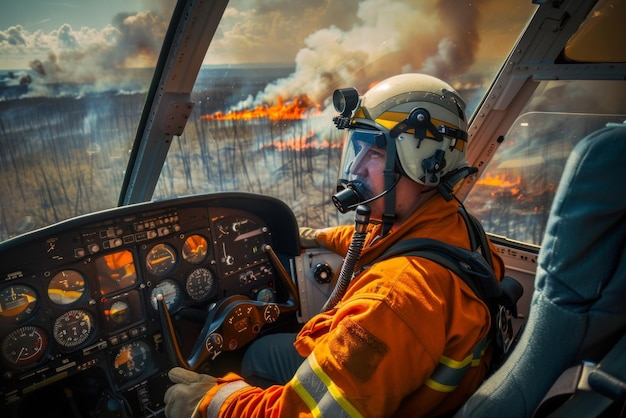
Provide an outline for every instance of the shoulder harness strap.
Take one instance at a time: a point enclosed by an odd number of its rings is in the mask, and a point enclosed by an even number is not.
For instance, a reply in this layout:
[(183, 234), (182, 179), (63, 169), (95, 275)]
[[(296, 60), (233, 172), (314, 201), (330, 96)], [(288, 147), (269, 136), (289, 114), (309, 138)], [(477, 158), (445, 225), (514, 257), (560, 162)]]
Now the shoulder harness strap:
[(431, 260), (445, 267), (463, 279), (479, 298), (489, 305), (498, 300), (502, 294), (502, 290), (500, 284), (496, 279), (491, 267), (480, 253), (453, 246), (440, 241), (426, 238), (411, 238), (403, 241), (393, 246), (373, 262), (376, 263), (391, 257), (402, 256), (416, 256)]
[(443, 266), (461, 278), (487, 306), (490, 312), (492, 320), (491, 334), (495, 335), (498, 354), (494, 356), (492, 369), (501, 365), (519, 333), (514, 336), (511, 318), (518, 317), (517, 304), (523, 293), (523, 288), (519, 282), (511, 277), (505, 276), (500, 283), (495, 276), (491, 254), (486, 235), (478, 220), (466, 212), (461, 205), (458, 210), (465, 220), (468, 230), (472, 251), (436, 240), (425, 238), (413, 238), (402, 241), (392, 246), (373, 262), (369, 266), (388, 258), (400, 256), (415, 256), (431, 260)]

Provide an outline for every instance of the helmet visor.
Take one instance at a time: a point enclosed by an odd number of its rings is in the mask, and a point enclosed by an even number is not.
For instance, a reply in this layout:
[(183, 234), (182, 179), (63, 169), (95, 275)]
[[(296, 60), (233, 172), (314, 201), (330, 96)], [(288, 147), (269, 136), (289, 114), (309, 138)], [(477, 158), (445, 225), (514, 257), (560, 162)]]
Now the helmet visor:
[(355, 188), (366, 198), (372, 197), (365, 189), (362, 184), (359, 172), (363, 162), (371, 151), (372, 147), (385, 148), (385, 136), (382, 132), (374, 130), (347, 130), (345, 137), (337, 185), (337, 192), (347, 188)]

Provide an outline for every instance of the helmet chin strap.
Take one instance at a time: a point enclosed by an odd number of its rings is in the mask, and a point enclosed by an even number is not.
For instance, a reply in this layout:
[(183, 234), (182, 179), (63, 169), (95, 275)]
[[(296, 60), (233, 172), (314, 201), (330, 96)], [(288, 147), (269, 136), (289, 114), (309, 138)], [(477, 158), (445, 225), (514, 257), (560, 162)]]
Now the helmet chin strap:
[(395, 186), (399, 180), (396, 179), (395, 165), (396, 161), (396, 144), (395, 139), (391, 138), (389, 134), (385, 134), (387, 151), (386, 156), (385, 168), (383, 173), (385, 190), (390, 190), (384, 197), (384, 213), (382, 217), (382, 229), (381, 238), (385, 236), (391, 229), (396, 220), (395, 205), (395, 195), (396, 197)]

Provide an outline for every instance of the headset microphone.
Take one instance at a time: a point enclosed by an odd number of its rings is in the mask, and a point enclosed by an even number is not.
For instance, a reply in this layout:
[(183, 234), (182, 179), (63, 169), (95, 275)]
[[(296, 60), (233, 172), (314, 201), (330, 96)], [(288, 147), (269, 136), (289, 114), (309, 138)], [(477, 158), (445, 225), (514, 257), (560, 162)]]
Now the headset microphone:
[(331, 197), (333, 203), (340, 212), (344, 214), (352, 210), (355, 210), (358, 206), (367, 204), (385, 195), (395, 188), (401, 177), (399, 175), (390, 188), (385, 190), (379, 194), (369, 199), (365, 199), (365, 198), (359, 189), (363, 190), (362, 182), (358, 181), (342, 182), (341, 187), (345, 187), (339, 191)]

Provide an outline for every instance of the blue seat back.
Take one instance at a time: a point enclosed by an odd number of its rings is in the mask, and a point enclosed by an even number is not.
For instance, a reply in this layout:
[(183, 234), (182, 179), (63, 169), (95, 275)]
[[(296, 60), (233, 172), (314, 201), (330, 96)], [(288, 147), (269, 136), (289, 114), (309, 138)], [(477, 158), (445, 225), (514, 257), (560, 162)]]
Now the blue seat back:
[(626, 124), (612, 124), (587, 136), (576, 145), (568, 158), (549, 216), (546, 230), (539, 255), (534, 289), (528, 318), (520, 339), (507, 360), (478, 390), (455, 416), (460, 417), (530, 417), (550, 388), (562, 372), (584, 360), (597, 361), (626, 331), (626, 205)]

